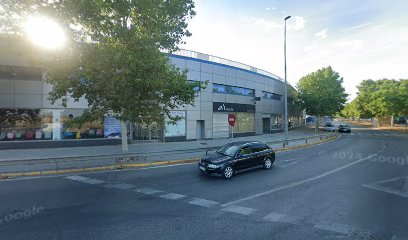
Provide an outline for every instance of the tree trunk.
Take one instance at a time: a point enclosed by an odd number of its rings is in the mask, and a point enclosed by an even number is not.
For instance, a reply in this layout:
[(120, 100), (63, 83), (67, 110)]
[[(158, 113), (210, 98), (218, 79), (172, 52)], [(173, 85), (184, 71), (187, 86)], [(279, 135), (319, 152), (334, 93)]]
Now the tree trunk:
[(122, 150), (123, 152), (127, 152), (128, 150), (127, 133), (127, 126), (126, 122), (122, 121), (121, 120), (122, 134)]
[(394, 115), (391, 115), (391, 125), (390, 123), (391, 129), (393, 127), (394, 117)]
[(315, 135), (317, 135), (319, 125), (320, 117), (321, 116), (317, 116), (315, 122)]

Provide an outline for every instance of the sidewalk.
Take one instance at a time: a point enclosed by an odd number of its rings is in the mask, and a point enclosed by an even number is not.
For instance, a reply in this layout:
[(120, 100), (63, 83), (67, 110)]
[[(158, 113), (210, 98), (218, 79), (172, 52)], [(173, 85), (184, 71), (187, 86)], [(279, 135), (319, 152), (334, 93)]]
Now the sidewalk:
[[(63, 148), (12, 150), (2, 150), (0, 156), (0, 173), (36, 171), (51, 171), (55, 170), (85, 168), (122, 164), (124, 159), (128, 163), (141, 163), (143, 164), (162, 161), (172, 161), (198, 158), (204, 155), (208, 149), (218, 148), (228, 142), (235, 141), (260, 141), (268, 143), (273, 149), (282, 148), (282, 143), (272, 143), (285, 140), (285, 133), (276, 133), (274, 134), (268, 134), (230, 139), (202, 140), (198, 141), (176, 142), (167, 143), (159, 142), (152, 142), (129, 144), (129, 152), (122, 152), (121, 145), (109, 146), (87, 147)], [(315, 136), (314, 129), (305, 127), (288, 132), (288, 139), (295, 139)], [(305, 143), (304, 139), (294, 141), (290, 141), (288, 147), (300, 145)], [(317, 137), (308, 142), (315, 142), (321, 139)], [(330, 133), (321, 132), (318, 134), (329, 135)]]

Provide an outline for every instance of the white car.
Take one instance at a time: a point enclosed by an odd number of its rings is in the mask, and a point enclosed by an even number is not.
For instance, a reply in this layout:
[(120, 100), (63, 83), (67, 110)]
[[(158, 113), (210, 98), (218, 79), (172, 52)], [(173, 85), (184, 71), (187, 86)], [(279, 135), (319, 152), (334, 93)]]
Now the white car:
[(326, 123), (325, 128), (324, 126), (325, 131), (331, 132), (335, 132), (337, 129), (337, 127), (331, 123)]

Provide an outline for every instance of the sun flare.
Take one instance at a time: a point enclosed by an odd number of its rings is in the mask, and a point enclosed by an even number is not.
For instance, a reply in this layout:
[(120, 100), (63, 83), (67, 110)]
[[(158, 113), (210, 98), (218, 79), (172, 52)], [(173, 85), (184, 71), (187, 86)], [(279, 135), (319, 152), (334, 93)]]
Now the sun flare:
[(61, 48), (65, 43), (65, 35), (63, 30), (61, 26), (56, 22), (51, 19), (45, 17), (35, 16), (37, 17), (32, 17), (28, 19), (25, 25), (25, 31), (27, 35), (30, 39), (32, 41), (37, 45), (44, 48), (50, 49), (54, 49)]

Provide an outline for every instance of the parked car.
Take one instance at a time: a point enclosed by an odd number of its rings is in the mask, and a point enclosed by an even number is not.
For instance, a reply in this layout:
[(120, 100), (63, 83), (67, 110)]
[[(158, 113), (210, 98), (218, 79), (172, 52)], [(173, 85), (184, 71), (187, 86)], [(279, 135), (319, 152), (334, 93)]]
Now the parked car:
[(334, 132), (338, 129), (331, 123), (326, 123), (326, 125), (324, 127), (325, 131), (332, 132)]
[(345, 124), (340, 124), (338, 128), (338, 132), (346, 132), (350, 133), (351, 131), (351, 129), (349, 125)]
[(265, 169), (270, 169), (275, 160), (275, 153), (266, 143), (258, 142), (239, 141), (237, 142), (232, 142), (225, 145), (219, 149), (214, 153), (204, 157), (198, 162), (198, 167), (201, 172), (207, 174), (216, 174), (221, 176), (226, 179), (230, 179), (236, 172), (259, 166), (261, 166)]

